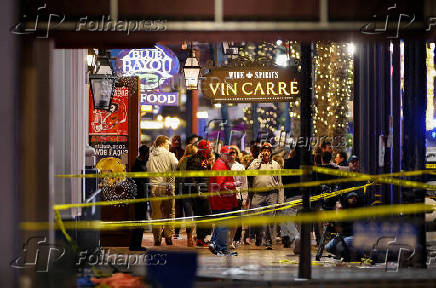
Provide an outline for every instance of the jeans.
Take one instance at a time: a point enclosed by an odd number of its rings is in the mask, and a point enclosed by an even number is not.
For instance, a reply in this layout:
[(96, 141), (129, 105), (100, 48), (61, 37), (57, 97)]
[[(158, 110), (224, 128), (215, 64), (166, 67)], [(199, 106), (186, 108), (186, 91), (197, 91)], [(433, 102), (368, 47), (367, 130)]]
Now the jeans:
[[(273, 192), (269, 192), (257, 193), (253, 196), (251, 208), (256, 208), (270, 205), (277, 204), (278, 200), (278, 192), (274, 191)], [(265, 242), (266, 246), (271, 246), (273, 238), (274, 225), (273, 223), (269, 223), (261, 227), (254, 227), (256, 238), (259, 242), (261, 240), (264, 233), (265, 233)], [(262, 214), (264, 216), (275, 216), (275, 211)]]
[[(224, 226), (220, 226), (216, 225), (211, 238), (211, 242), (215, 245), (217, 251), (226, 251), (228, 250), (227, 245), (227, 239), (229, 231), (229, 228), (228, 228)], [(229, 212), (233, 211), (231, 210), (215, 210), (214, 209), (213, 214), (217, 214)]]
[[(347, 247), (344, 247), (342, 242), (340, 238), (340, 236), (338, 236), (328, 242), (325, 247), (326, 251), (339, 257), (350, 257), (350, 255), (352, 248), (352, 242), (353, 238), (352, 236), (344, 237), (343, 239)], [(349, 253), (348, 254), (348, 255), (345, 254)]]
[[(288, 236), (291, 242), (291, 243), (296, 240), (300, 239), (300, 235), (297, 229), (297, 225), (293, 222), (285, 222), (280, 224), (281, 230), (281, 237)], [(298, 210), (296, 206), (294, 206), (284, 210), (277, 212), (281, 215), (286, 216), (296, 216)], [(301, 199), (301, 196), (296, 196), (294, 197), (286, 198), (284, 202), (288, 202)]]

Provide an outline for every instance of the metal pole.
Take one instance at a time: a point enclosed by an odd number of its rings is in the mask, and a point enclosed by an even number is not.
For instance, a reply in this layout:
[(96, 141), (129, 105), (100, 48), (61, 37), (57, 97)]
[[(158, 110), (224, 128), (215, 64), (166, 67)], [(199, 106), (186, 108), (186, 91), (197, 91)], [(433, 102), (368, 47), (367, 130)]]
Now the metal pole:
[(285, 106), (284, 111), (285, 122), (284, 129), (287, 133), (291, 131), (291, 126), (290, 109), (290, 104), (289, 102), (285, 102)]
[(258, 120), (258, 116), (257, 109), (258, 105), (257, 103), (253, 103), (252, 106), (252, 118), (253, 122), (252, 131), (253, 136), (252, 137), (253, 139), (251, 140), (256, 140), (258, 136), (259, 124)]
[[(401, 77), (400, 73), (401, 69), (400, 64), (401, 66), (400, 59), (401, 58), (400, 51), (400, 41), (395, 41), (393, 48), (392, 64), (393, 68), (392, 85), (392, 92), (393, 128), (393, 141), (392, 154), (393, 152), (392, 161), (393, 172), (399, 172), (401, 169), (401, 102)], [(400, 204), (401, 194), (401, 188), (397, 186), (393, 186), (393, 204)]]
[[(405, 73), (403, 102), (404, 128), (403, 162), (405, 171), (425, 170), (425, 154), (426, 111), (426, 97), (427, 91), (426, 72), (426, 43), (423, 41), (414, 41), (405, 41)], [(427, 257), (425, 223), (425, 213), (420, 213), (408, 217), (409, 221), (416, 226), (417, 239), (416, 244), (415, 255), (412, 260), (412, 267), (419, 268), (426, 268)], [(402, 188), (402, 195), (403, 203), (425, 203), (426, 190), (409, 188)], [(419, 179), (413, 178), (416, 181), (423, 181)]]
[(193, 106), (192, 108), (193, 103), (192, 98), (192, 90), (186, 90), (186, 137), (190, 137), (188, 136), (192, 135), (192, 120)]
[(230, 121), (228, 113), (228, 107), (226, 103), (222, 103), (221, 108), (221, 115), (223, 120), (224, 136), (224, 145), (231, 145), (230, 132)]
[(354, 87), (353, 88), (353, 147), (352, 154), (359, 155), (360, 139), (360, 120), (359, 116), (360, 112), (359, 110), (360, 104), (360, 80), (359, 82), (360, 76), (360, 58), (362, 54), (361, 52), (363, 48), (361, 44), (356, 44), (356, 51), (353, 58), (353, 72), (354, 76), (353, 83)]
[[(302, 89), (301, 100), (301, 132), (300, 136), (304, 139), (310, 139), (312, 132), (312, 113), (311, 109), (312, 99), (312, 50), (311, 44), (306, 43), (301, 45), (301, 61), (302, 67), (301, 76), (301, 85)], [(298, 277), (301, 279), (311, 279), (311, 241), (310, 236), (312, 224), (308, 223), (305, 223), (301, 225), (301, 252), (299, 258), (299, 264)], [(301, 167), (305, 172), (301, 177), (301, 182), (311, 181), (311, 173), (309, 165), (311, 165), (311, 154), (310, 147), (304, 147), (301, 150)], [(303, 200), (303, 212), (308, 212), (311, 210), (310, 203), (310, 188), (300, 188)]]

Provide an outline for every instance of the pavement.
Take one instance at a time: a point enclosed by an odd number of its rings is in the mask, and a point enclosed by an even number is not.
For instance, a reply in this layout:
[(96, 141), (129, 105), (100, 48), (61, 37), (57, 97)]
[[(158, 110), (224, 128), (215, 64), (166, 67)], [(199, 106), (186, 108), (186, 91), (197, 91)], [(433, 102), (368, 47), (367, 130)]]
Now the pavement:
[[(186, 235), (182, 234), (182, 240), (173, 239), (173, 246), (167, 246), (163, 240), (161, 246), (153, 246), (153, 235), (149, 232), (144, 234), (142, 245), (151, 250), (162, 251), (189, 251), (198, 253), (198, 260), (197, 281), (231, 281), (253, 282), (272, 283), (301, 283), (306, 280), (298, 279), (298, 257), (288, 248), (283, 248), (281, 244), (273, 244), (273, 250), (267, 250), (263, 247), (257, 247), (253, 245), (242, 245), (236, 249), (238, 256), (229, 256), (221, 257), (211, 254), (207, 247), (202, 248), (198, 247), (190, 248), (186, 247)], [(335, 283), (350, 281), (355, 284), (382, 280), (387, 283), (404, 282), (403, 280), (424, 281), (430, 281), (430, 287), (436, 287), (436, 262), (428, 269), (424, 270), (404, 269), (397, 269), (395, 263), (381, 264), (374, 265), (357, 263), (345, 263), (325, 256), (319, 261), (315, 261), (316, 247), (312, 246), (312, 277), (317, 281), (324, 281)], [(130, 271), (137, 275), (145, 276), (145, 267), (135, 266)], [(126, 248), (110, 247), (112, 253), (118, 252), (123, 253), (144, 253), (142, 252), (131, 252)]]

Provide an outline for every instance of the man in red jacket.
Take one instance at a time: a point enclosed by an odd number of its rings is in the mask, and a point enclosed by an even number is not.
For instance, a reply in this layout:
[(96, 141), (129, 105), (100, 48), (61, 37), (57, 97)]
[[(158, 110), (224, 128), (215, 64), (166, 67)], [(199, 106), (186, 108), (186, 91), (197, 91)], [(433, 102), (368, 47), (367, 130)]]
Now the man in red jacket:
[[(229, 252), (227, 245), (227, 239), (229, 231), (228, 227), (220, 227), (217, 225), (214, 230), (210, 243), (209, 248), (212, 253), (219, 256), (237, 256), (237, 252)], [(219, 214), (233, 211), (238, 205), (236, 194), (223, 193), (223, 195), (209, 197), (211, 211), (212, 209), (213, 214)], [(216, 176), (209, 178), (209, 186), (211, 192), (228, 192), (236, 189), (233, 176)], [(234, 162), (236, 154), (231, 148), (230, 146), (223, 146), (220, 151), (220, 158), (216, 160), (212, 170), (231, 170), (230, 165)]]

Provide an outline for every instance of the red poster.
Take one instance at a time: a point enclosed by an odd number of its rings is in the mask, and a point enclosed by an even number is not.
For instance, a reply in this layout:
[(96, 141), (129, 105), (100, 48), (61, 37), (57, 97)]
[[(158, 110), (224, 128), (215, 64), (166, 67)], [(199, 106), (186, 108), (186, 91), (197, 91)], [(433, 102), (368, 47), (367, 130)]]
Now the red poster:
[(128, 87), (120, 87), (115, 90), (111, 106), (110, 111), (96, 110), (95, 111), (91, 93), (91, 90), (89, 90), (89, 135), (128, 135)]

